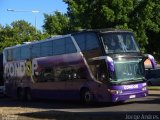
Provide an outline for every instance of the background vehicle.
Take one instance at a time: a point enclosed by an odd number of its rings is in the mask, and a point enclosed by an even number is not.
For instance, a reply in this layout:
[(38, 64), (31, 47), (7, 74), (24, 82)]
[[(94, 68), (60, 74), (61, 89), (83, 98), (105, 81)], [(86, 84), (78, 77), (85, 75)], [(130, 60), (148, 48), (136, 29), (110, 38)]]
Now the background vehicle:
[[(124, 101), (129, 99), (142, 97), (147, 96), (147, 91), (144, 70), (144, 61), (148, 58), (150, 59), (152, 64), (153, 68), (155, 68), (155, 62), (153, 56), (147, 54), (145, 55), (141, 54), (139, 49), (135, 41), (133, 33), (128, 31), (105, 29), (107, 30), (93, 30), (83, 31), (67, 35), (52, 38), (42, 41), (26, 44), (5, 48), (3, 52), (4, 58), (3, 62), (4, 66), (4, 75), (6, 90), (6, 95), (22, 99), (41, 98), (64, 99), (72, 99), (70, 100), (81, 99), (84, 103), (89, 103), (93, 101), (114, 102), (120, 101)], [(111, 43), (112, 41), (116, 42), (117, 46), (115, 47), (111, 47)]]
[(151, 85), (158, 86), (160, 85), (160, 68), (154, 69), (149, 68), (151, 69), (146, 69), (146, 74), (147, 84), (151, 86)]

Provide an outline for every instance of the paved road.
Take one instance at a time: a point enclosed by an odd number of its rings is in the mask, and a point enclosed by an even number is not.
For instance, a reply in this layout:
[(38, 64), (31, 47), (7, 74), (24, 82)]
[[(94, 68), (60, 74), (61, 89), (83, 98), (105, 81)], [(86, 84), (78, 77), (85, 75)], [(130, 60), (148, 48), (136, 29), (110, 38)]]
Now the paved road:
[(0, 112), (1, 116), (0, 117), (5, 120), (15, 120), (20, 119), (18, 120), (25, 119), (44, 119), (65, 120), (109, 120), (107, 119), (116, 120), (159, 120), (160, 118), (160, 91), (149, 91), (150, 95), (147, 97), (139, 99), (134, 99), (122, 104), (106, 104), (108, 103), (94, 104), (89, 106), (83, 105), (77, 102), (56, 101), (45, 101), (21, 102), (16, 100), (12, 100), (7, 98), (1, 98), (0, 101)]

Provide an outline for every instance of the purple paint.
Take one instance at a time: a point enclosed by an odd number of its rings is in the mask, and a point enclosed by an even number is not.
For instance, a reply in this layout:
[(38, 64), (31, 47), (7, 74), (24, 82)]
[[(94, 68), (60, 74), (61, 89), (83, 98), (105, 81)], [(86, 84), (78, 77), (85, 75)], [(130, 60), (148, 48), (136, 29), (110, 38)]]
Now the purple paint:
[(63, 65), (61, 66), (65, 65), (63, 66), (67, 65), (72, 64), (70, 65), (77, 64), (83, 64), (84, 66), (84, 61), (81, 55), (82, 54), (72, 53), (74, 54), (66, 55), (59, 55), (58, 57), (58, 54), (55, 58), (55, 56), (48, 57), (38, 58), (37, 60), (39, 65), (44, 66), (46, 67), (47, 65), (51, 66), (52, 65), (57, 66), (61, 65), (59, 66)]
[(122, 91), (122, 93), (118, 94), (113, 94), (113, 93), (111, 94), (112, 98), (112, 102), (123, 101), (125, 101), (129, 99), (138, 98), (147, 96), (148, 92), (148, 91), (147, 89), (141, 90), (144, 88), (146, 88), (146, 83), (141, 83), (137, 84), (123, 85), (120, 85), (112, 86), (111, 89), (112, 90)]
[(105, 60), (108, 66), (109, 70), (109, 71), (114, 72), (114, 63), (112, 58), (108, 56), (107, 56)]
[[(142, 91), (135, 94), (135, 93), (130, 94), (118, 95), (112, 95), (112, 102), (125, 101), (131, 99), (139, 98), (144, 97), (145, 97), (149, 94), (148, 93), (147, 91)], [(132, 96), (133, 96), (133, 97), (132, 98)]]
[(111, 89), (120, 90), (133, 90), (141, 88), (146, 86), (146, 83), (138, 83), (140, 84), (136, 84), (124, 85), (116, 85), (111, 87)]

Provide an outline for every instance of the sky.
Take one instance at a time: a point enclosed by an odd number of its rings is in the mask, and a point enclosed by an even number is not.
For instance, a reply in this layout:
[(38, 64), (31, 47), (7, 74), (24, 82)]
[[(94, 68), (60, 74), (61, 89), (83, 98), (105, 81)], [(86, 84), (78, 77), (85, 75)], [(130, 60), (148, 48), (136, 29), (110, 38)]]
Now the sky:
[[(10, 25), (13, 21), (22, 20), (24, 20), (30, 23), (34, 26), (36, 26), (37, 29), (42, 31), (42, 26), (44, 22), (44, 13), (49, 14), (53, 14), (54, 11), (59, 11), (63, 13), (66, 13), (67, 11), (67, 4), (64, 3), (63, 0), (0, 0), (0, 24), (3, 26), (7, 25), (6, 24)], [(15, 11), (7, 11), (7, 9), (11, 9)], [(32, 12), (34, 11), (40, 11), (38, 12)]]

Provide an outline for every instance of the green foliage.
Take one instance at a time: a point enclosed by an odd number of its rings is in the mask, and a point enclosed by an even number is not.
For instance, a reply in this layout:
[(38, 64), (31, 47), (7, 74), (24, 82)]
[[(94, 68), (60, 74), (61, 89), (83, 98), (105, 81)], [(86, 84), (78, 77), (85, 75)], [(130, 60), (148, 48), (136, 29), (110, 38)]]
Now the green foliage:
[(63, 14), (57, 11), (56, 11), (54, 15), (52, 15), (44, 14), (44, 16), (45, 18), (43, 27), (45, 31), (51, 35), (64, 34), (66, 34), (71, 31), (71, 27), (69, 21), (70, 23), (69, 17), (66, 16), (66, 14)]
[[(159, 22), (160, 14), (157, 12), (160, 11), (160, 1), (156, 0), (142, 0), (136, 3), (139, 3), (137, 4), (136, 4), (134, 10), (131, 15), (131, 20), (129, 24), (131, 29), (132, 28), (135, 31), (139, 44), (149, 52), (151, 53), (152, 50), (147, 49), (150, 44), (153, 39), (148, 32), (149, 31), (153, 33), (158, 33), (160, 30), (160, 20)], [(158, 48), (158, 46), (155, 47)]]
[(128, 14), (133, 11), (133, 1), (125, 0), (103, 0), (64, 0), (68, 5), (68, 15), (71, 19), (71, 23), (75, 25), (75, 26), (79, 26), (83, 28), (103, 28), (114, 27), (118, 25), (122, 25), (128, 22), (130, 18), (129, 18)]
[(18, 20), (20, 21), (16, 21), (12, 22), (10, 26), (8, 25), (4, 26), (4, 27), (0, 25), (0, 49), (1, 53), (2, 51), (5, 47), (14, 46), (12, 45), (22, 44), (24, 42), (32, 41), (36, 40), (40, 40), (45, 38), (49, 36), (48, 34), (43, 34), (39, 31), (35, 31), (37, 30), (27, 22), (23, 20)]

